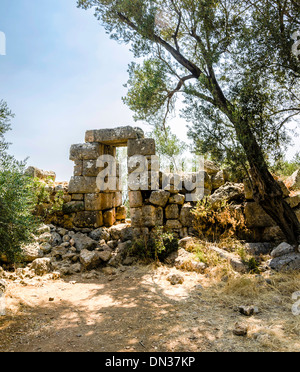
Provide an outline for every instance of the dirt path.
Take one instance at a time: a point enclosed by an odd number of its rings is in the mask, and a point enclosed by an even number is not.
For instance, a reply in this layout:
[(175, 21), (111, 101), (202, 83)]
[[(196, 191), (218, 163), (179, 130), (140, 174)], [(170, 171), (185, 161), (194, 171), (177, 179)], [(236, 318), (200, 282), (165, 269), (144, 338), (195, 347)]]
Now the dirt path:
[[(260, 313), (249, 318), (242, 315), (235, 308), (242, 303), (233, 303), (221, 296), (217, 288), (208, 288), (205, 276), (195, 273), (187, 273), (163, 266), (158, 268), (137, 266), (120, 269), (115, 276), (99, 273), (97, 279), (85, 279), (80, 275), (57, 280), (46, 280), (42, 278), (37, 282), (26, 284), (10, 282), (6, 297), (7, 315), (0, 318), (0, 351), (42, 352), (63, 351), (80, 351), (121, 352), (119, 351), (158, 352), (172, 351), (176, 352), (225, 351), (300, 351), (300, 320), (291, 313), (292, 301), (288, 302), (276, 292), (271, 303), (260, 304)], [(237, 322), (245, 324), (248, 328), (248, 336), (240, 337), (232, 334)], [(184, 276), (184, 283), (173, 286), (166, 278), (173, 272)]]

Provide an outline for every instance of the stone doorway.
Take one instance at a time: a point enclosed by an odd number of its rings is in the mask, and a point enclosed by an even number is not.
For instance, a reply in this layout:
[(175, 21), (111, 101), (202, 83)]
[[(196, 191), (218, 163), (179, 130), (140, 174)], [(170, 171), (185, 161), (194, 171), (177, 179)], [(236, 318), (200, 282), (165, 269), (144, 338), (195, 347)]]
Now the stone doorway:
[[(82, 228), (86, 227), (91, 228), (97, 228), (102, 226), (109, 227), (118, 222), (125, 222), (127, 212), (122, 203), (122, 190), (119, 164), (116, 158), (116, 151), (118, 147), (127, 147), (128, 157), (136, 155), (148, 156), (155, 155), (155, 143), (153, 139), (145, 139), (143, 131), (139, 128), (135, 128), (128, 126), (111, 129), (90, 130), (86, 132), (84, 144), (76, 144), (71, 146), (70, 153), (70, 160), (74, 161), (74, 174), (70, 181), (68, 191), (72, 198), (72, 201), (69, 206), (74, 216), (73, 223), (76, 227)], [(99, 175), (105, 174), (105, 170), (111, 172), (110, 181), (113, 181), (113, 186), (102, 188), (99, 184)], [(132, 171), (129, 164), (128, 174)]]

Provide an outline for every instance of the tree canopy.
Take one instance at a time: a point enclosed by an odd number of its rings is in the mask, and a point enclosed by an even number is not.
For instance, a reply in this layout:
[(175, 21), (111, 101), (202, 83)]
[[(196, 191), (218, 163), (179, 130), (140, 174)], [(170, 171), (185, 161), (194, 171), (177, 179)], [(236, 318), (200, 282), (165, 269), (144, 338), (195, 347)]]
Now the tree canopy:
[(291, 139), (286, 124), (300, 113), (299, 78), (299, 59), (294, 49), (295, 33), (299, 28), (299, 4), (293, 0), (264, 0), (258, 1), (246, 0), (78, 0), (78, 6), (86, 9), (94, 6), (95, 14), (113, 39), (130, 44), (134, 57), (143, 59), (141, 63), (132, 63), (129, 68), (128, 95), (124, 100), (134, 112), (136, 120), (145, 120), (158, 126), (164, 125), (169, 114), (174, 108), (180, 92), (184, 101), (184, 108), (180, 114), (191, 124), (189, 133), (202, 152), (206, 151), (218, 157), (233, 157), (251, 177), (255, 199), (278, 223), (291, 241), (295, 242), (300, 234), (300, 224), (291, 210), (282, 199), (282, 192), (268, 170), (268, 159), (278, 157)]

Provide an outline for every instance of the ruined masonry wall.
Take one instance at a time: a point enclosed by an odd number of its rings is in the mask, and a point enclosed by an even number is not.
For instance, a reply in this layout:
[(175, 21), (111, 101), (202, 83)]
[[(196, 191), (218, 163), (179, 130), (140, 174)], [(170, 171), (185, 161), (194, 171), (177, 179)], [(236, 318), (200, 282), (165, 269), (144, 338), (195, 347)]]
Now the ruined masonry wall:
[[(72, 200), (64, 205), (64, 214), (69, 215), (73, 225), (79, 228), (97, 228), (103, 226), (109, 227), (120, 222), (125, 222), (126, 214), (126, 208), (122, 204), (122, 194), (120, 184), (118, 165), (116, 175), (117, 190), (100, 191), (97, 185), (97, 176), (104, 168), (99, 168), (96, 163), (99, 156), (108, 154), (116, 158), (116, 147), (127, 146), (129, 158), (136, 155), (143, 155), (149, 160), (155, 158), (156, 152), (154, 139), (145, 138), (142, 130), (138, 128), (126, 127), (119, 128), (86, 131), (85, 139), (87, 143), (72, 145), (70, 151), (70, 160), (74, 161), (74, 174), (70, 181), (68, 191)], [(148, 190), (133, 187), (128, 189), (129, 201), (132, 227), (150, 230), (156, 226), (165, 226), (183, 236), (188, 235), (188, 230), (192, 225), (192, 217), (190, 213), (192, 205), (186, 202), (186, 189), (181, 191), (171, 187), (168, 191), (162, 190), (162, 174), (159, 170), (158, 162), (149, 161), (148, 170), (148, 175), (158, 175), (154, 190), (149, 176)], [(138, 166), (128, 165), (128, 176), (129, 179)], [(206, 190), (209, 194), (211, 189)]]

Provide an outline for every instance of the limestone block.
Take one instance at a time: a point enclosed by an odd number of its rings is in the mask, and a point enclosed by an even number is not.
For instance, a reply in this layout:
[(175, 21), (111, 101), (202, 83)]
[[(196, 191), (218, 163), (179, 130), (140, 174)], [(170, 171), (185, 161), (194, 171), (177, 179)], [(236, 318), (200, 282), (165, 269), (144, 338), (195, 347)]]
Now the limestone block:
[(135, 208), (142, 207), (143, 203), (143, 199), (141, 191), (129, 191), (128, 193), (129, 199), (129, 203), (131, 208)]
[(181, 194), (174, 194), (176, 195), (171, 195), (168, 202), (171, 204), (174, 204), (183, 205), (185, 201), (185, 196)]
[(183, 226), (190, 227), (194, 226), (193, 225), (193, 220), (194, 218), (192, 213), (191, 212), (193, 208), (191, 204), (189, 203), (185, 203), (182, 207), (180, 214), (180, 222), (181, 222)]
[(83, 174), (83, 161), (81, 160), (75, 160), (74, 171), (74, 176), (82, 176)]
[(75, 144), (71, 146), (70, 151), (70, 160), (86, 160), (97, 159), (102, 153), (102, 148), (100, 144), (98, 143), (86, 143), (84, 144)]
[(74, 225), (77, 227), (83, 228), (88, 227), (97, 228), (103, 226), (103, 219), (102, 212), (100, 211), (84, 211), (80, 212), (77, 212), (74, 218)]
[(142, 209), (141, 207), (139, 208), (130, 208), (131, 224), (134, 227), (139, 227), (143, 226), (143, 220)]
[(99, 172), (103, 170), (105, 168), (101, 167), (97, 167), (97, 160), (83, 160), (82, 163), (82, 174), (83, 176), (96, 177), (98, 176)]
[(155, 140), (150, 138), (142, 139), (129, 139), (128, 142), (127, 146), (128, 156), (129, 157), (136, 155), (144, 155), (142, 156), (151, 155), (155, 155)]
[(170, 196), (170, 193), (167, 191), (162, 190), (158, 190), (156, 191), (152, 191), (149, 201), (153, 204), (164, 208), (167, 203)]
[(116, 208), (116, 220), (125, 220), (127, 215), (127, 210), (125, 206), (120, 206)]
[(167, 219), (178, 219), (179, 217), (179, 208), (177, 204), (169, 204), (165, 209), (166, 220)]
[(173, 220), (169, 219), (171, 220), (167, 220), (166, 224), (166, 228), (171, 229), (181, 229), (182, 227), (182, 225), (180, 221), (178, 220)]
[(113, 226), (116, 221), (116, 212), (115, 208), (111, 208), (113, 209), (108, 210), (103, 213), (103, 222), (104, 226), (109, 227)]
[(150, 227), (154, 227), (156, 224), (157, 215), (156, 213), (156, 209), (154, 206), (150, 205), (146, 205), (142, 207), (142, 214), (143, 222), (143, 226)]
[(89, 130), (86, 132), (85, 141), (89, 143), (92, 142), (99, 142), (107, 145), (111, 145), (119, 147), (120, 146), (126, 146), (129, 139), (136, 139), (144, 137), (144, 132), (140, 128), (128, 126), (120, 127), (112, 129), (107, 129)]
[(89, 194), (85, 194), (85, 210), (90, 211), (95, 211), (111, 209), (114, 207), (115, 201), (115, 193), (93, 193)]
[(94, 193), (99, 192), (99, 188), (97, 186), (97, 181), (96, 183), (97, 178), (95, 177), (74, 176), (73, 178), (72, 176), (69, 185), (69, 189), (68, 189), (70, 194), (79, 194)]
[(80, 201), (84, 200), (84, 194), (72, 194), (72, 200), (76, 201)]
[(77, 212), (84, 211), (85, 207), (84, 209), (85, 206), (83, 201), (72, 201), (68, 203), (65, 203), (63, 206), (63, 213), (66, 214), (76, 213)]
[(122, 205), (123, 200), (122, 199), (122, 192), (118, 191), (116, 193), (115, 191), (114, 206), (114, 207), (118, 207)]

